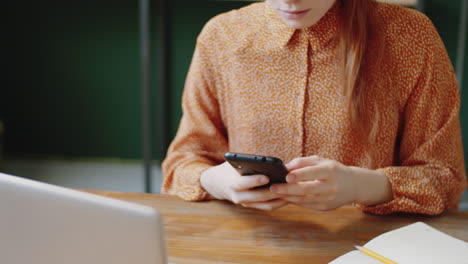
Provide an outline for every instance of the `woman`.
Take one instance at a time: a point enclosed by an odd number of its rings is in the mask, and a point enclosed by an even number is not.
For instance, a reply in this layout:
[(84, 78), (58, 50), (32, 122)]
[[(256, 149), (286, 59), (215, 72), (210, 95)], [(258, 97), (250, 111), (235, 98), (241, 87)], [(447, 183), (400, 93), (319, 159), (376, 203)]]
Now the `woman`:
[[(183, 95), (183, 115), (178, 132), (163, 164), (164, 178), (162, 192), (177, 195), (187, 200), (226, 199), (242, 206), (272, 211), (289, 203), (319, 210), (330, 210), (352, 202), (365, 211), (378, 214), (397, 212), (439, 214), (446, 209), (455, 209), (466, 184), (459, 119), (460, 98), (454, 72), (442, 42), (430, 20), (419, 12), (401, 7), (364, 0), (268, 0), (217, 16), (208, 22), (199, 37)], [(289, 172), (286, 184), (273, 184), (270, 188), (252, 189), (269, 181), (265, 175), (241, 176), (222, 158), (227, 151), (279, 157), (286, 162)]]

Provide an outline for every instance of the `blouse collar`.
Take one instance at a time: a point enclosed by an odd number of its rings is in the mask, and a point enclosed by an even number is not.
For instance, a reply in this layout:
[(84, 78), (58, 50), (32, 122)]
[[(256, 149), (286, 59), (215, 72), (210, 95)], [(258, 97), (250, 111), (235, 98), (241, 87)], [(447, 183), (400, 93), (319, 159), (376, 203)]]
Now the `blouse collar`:
[(269, 4), (265, 3), (265, 19), (266, 17), (265, 25), (269, 30), (274, 37), (275, 35), (275, 42), (278, 46), (283, 47), (287, 46), (296, 31), (301, 31), (306, 33), (313, 49), (324, 45), (337, 35), (339, 23), (339, 1), (337, 1), (320, 20), (315, 24), (305, 29), (299, 30), (291, 28), (284, 23), (274, 9)]

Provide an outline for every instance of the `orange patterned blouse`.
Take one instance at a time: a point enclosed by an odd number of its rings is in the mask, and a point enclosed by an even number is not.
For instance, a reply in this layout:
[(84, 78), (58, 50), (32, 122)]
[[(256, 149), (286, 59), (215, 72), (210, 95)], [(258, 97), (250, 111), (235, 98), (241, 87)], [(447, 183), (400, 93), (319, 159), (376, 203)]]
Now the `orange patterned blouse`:
[(287, 162), (297, 157), (315, 155), (336, 160), (346, 165), (380, 170), (387, 175), (392, 185), (394, 199), (387, 203), (374, 206), (360, 206), (365, 211), (380, 214), (399, 212), (438, 214), (445, 209), (456, 209), (466, 183), (459, 117), (460, 97), (454, 71), (443, 44), (434, 26), (426, 16), (414, 10), (386, 4), (377, 4), (376, 10), (384, 25), (385, 48), (382, 62), (378, 65), (372, 64), (373, 50), (368, 51), (367, 103), (376, 107), (380, 113), (377, 125), (377, 136), (373, 145), (366, 148), (362, 136), (350, 127), (343, 96), (338, 86), (338, 7), (334, 7), (316, 24), (304, 30), (295, 30), (286, 26), (267, 3), (255, 3), (240, 9), (219, 15), (208, 22), (197, 39), (197, 44), (186, 82), (182, 101), (183, 115), (178, 132), (163, 163), (164, 180), (161, 193), (177, 195), (186, 200), (195, 201), (206, 199), (208, 194), (201, 188), (199, 180), (201, 172), (210, 167), (224, 162), (223, 155), (226, 151), (276, 156)]

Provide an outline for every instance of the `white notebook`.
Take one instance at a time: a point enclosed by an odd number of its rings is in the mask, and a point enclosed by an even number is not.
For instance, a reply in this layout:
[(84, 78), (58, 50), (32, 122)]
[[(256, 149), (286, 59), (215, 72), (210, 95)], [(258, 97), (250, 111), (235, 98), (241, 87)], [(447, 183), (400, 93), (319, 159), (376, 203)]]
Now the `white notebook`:
[[(431, 264), (468, 264), (468, 243), (450, 236), (433, 228), (426, 224), (421, 222), (416, 223), (391, 231), (385, 233), (369, 241), (363, 246), (399, 264), (414, 264), (418, 263)], [(357, 250), (354, 250), (343, 255), (329, 263), (330, 264), (360, 263), (361, 264), (382, 264), (382, 263)]]

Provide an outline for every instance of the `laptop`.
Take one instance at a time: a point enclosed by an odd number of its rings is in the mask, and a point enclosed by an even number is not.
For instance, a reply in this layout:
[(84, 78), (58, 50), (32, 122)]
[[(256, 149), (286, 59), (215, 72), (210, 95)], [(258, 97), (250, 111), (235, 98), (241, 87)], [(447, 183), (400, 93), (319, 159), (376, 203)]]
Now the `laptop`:
[(161, 217), (155, 209), (145, 206), (108, 198), (35, 181), (0, 173), (0, 263), (9, 264), (95, 264), (166, 264), (165, 245)]

